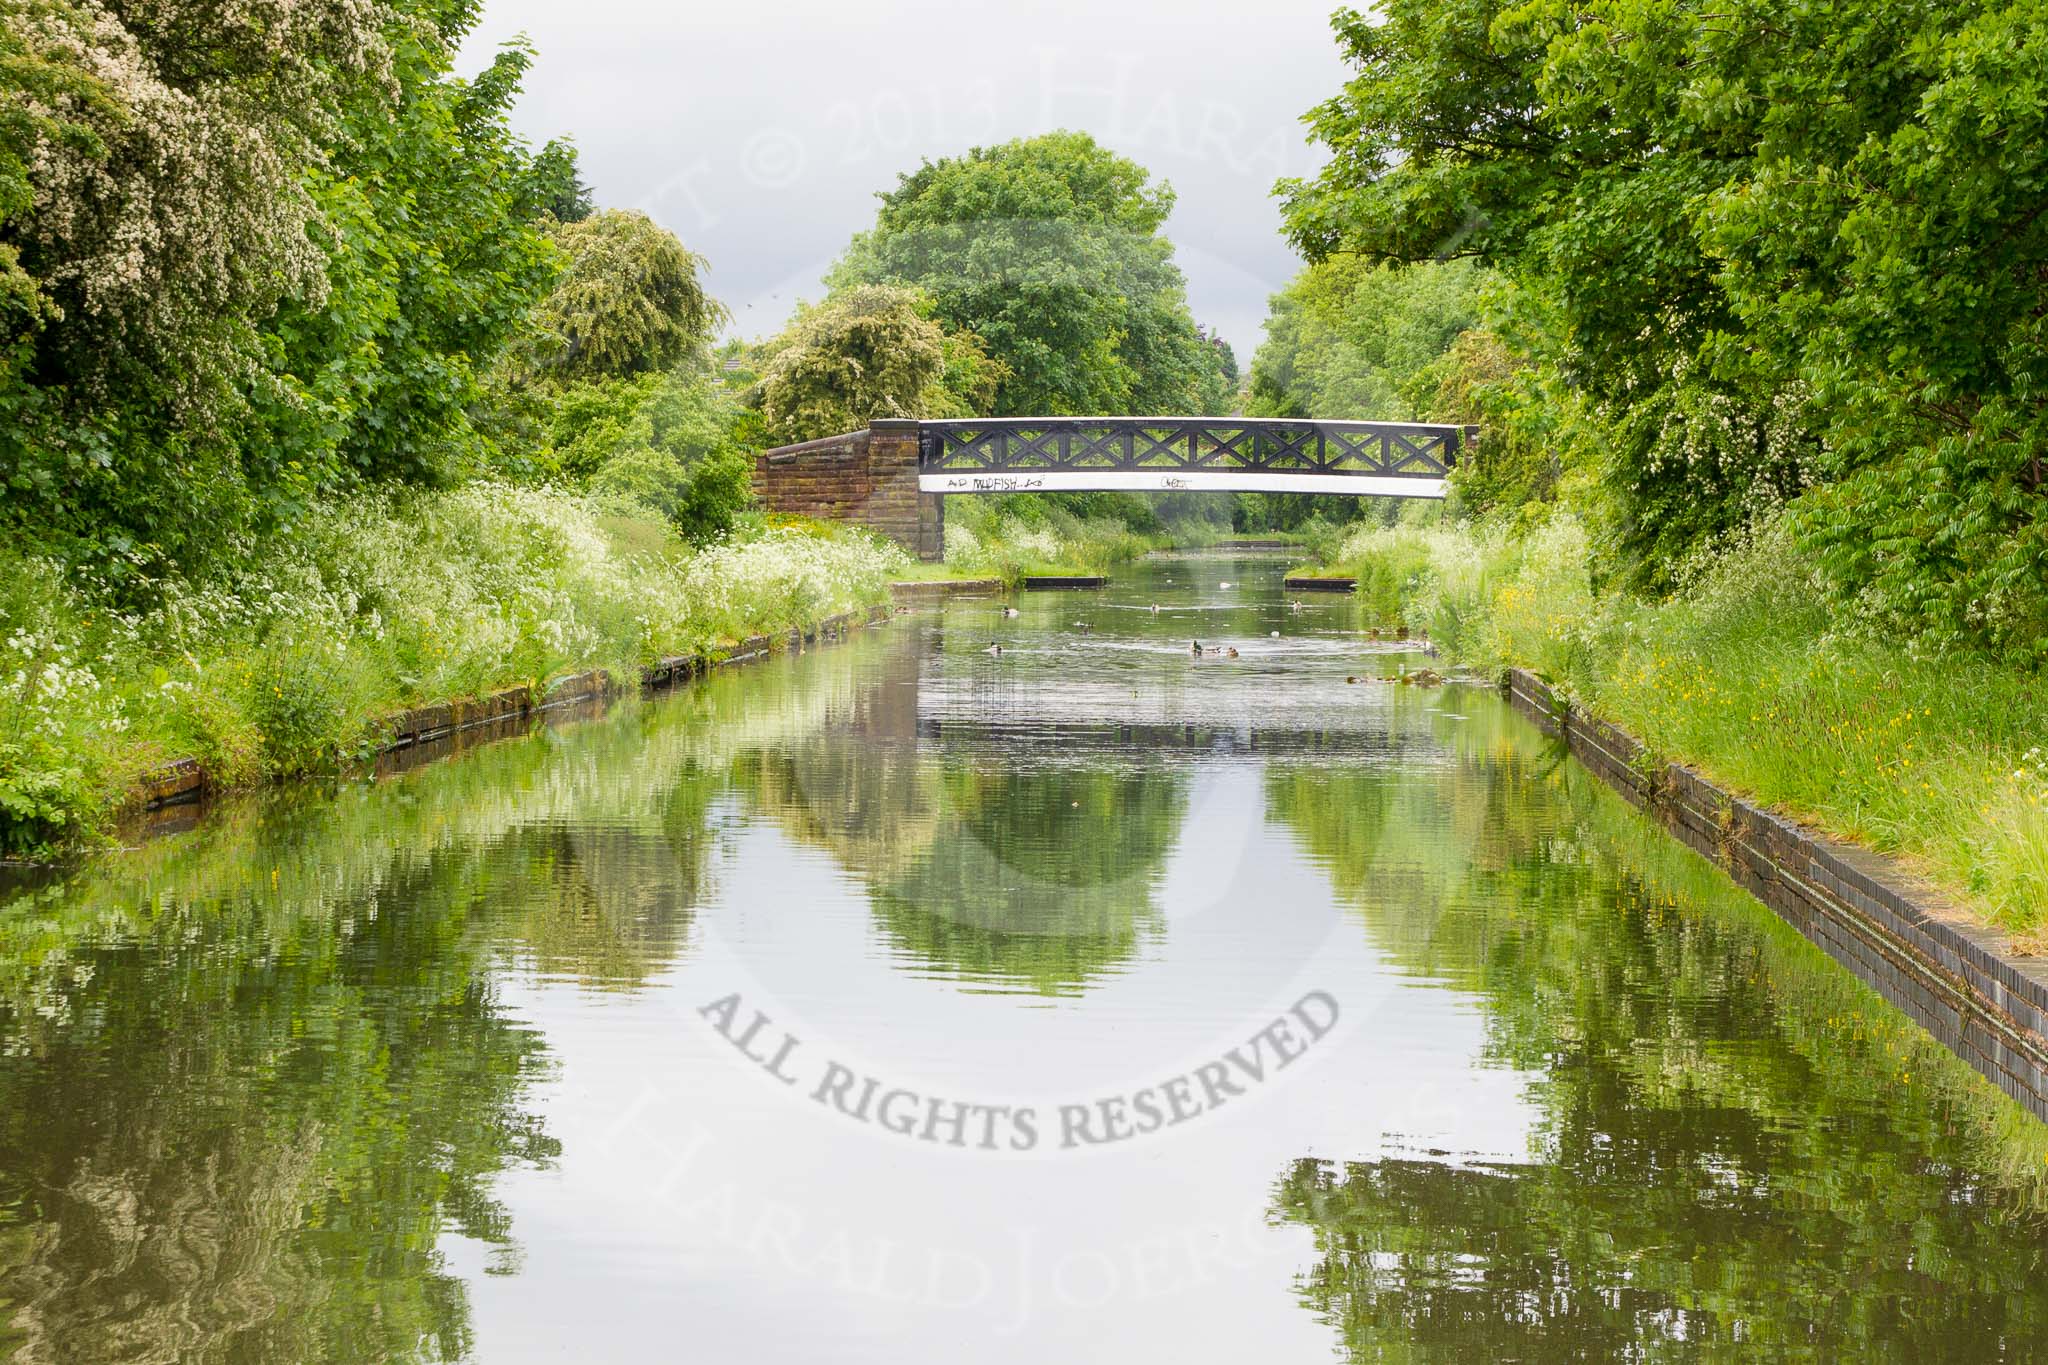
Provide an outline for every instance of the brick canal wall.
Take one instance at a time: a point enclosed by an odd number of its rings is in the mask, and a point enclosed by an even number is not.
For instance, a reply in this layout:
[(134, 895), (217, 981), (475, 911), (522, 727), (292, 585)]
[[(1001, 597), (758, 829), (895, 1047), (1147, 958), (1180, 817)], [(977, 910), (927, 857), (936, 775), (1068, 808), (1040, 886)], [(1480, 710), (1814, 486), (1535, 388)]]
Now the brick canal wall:
[(938, 561), (943, 555), (942, 498), (918, 492), (919, 424), (913, 420), (876, 420), (866, 430), (763, 451), (756, 456), (752, 489), (767, 510), (859, 525), (885, 535), (925, 561)]
[(1724, 791), (1685, 766), (1646, 764), (1638, 741), (1608, 724), (1575, 712), (1541, 680), (1522, 670), (1510, 670), (1505, 686), (1510, 702), (1549, 734), (1563, 737), (1573, 755), (1638, 808), (1658, 819), (1671, 833), (1729, 872), (1734, 880), (2040, 1119), (2048, 1120), (2048, 967), (2005, 954), (1998, 934), (1940, 912), (1940, 906), (1887, 859), (1799, 827)]

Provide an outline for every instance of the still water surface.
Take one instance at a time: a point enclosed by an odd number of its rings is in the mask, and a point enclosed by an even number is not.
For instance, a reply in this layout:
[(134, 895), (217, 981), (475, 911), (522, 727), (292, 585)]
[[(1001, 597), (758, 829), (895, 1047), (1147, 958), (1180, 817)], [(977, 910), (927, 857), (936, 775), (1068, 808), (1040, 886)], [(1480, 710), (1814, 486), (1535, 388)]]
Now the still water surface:
[[(1178, 559), (1133, 566), (1109, 593), (950, 603), (826, 649), (378, 781), (273, 795), (0, 902), (0, 1358), (24, 1362), (1087, 1360), (2041, 1359), (2048, 1348), (2041, 1130), (1773, 918), (1587, 778), (1487, 690), (1350, 683), (1424, 661), (1365, 635), (1349, 601), (1286, 602), (1273, 560)], [(1240, 657), (1194, 657), (1194, 638)]]

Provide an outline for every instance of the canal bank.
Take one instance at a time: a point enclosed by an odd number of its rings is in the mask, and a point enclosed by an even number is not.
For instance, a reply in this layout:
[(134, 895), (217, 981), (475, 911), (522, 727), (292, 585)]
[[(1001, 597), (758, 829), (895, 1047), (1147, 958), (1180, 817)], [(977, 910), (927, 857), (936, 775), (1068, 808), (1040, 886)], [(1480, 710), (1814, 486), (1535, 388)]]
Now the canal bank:
[(1519, 668), (1506, 670), (1502, 690), (1515, 708), (1565, 744), (1586, 767), (1635, 806), (1659, 820), (1670, 834), (1725, 870), (1735, 881), (2038, 1118), (2048, 1122), (2048, 965), (2005, 952), (2005, 937), (1977, 925), (1893, 861), (1799, 825), (1728, 792), (1682, 763), (1655, 764), (1636, 737), (1571, 707), (1535, 674)]
[[(630, 683), (644, 665), (888, 600), (886, 583), (908, 567), (900, 553), (857, 536), (772, 529), (700, 548), (683, 543), (666, 519), (610, 514), (588, 498), (562, 491), (479, 485), (399, 501), (365, 497), (328, 504), (207, 573), (132, 581), (122, 593), (53, 559), (24, 560), (11, 579), (0, 673), (0, 858), (46, 861), (109, 846), (123, 808), (180, 793), (197, 773), (222, 790), (362, 765), (382, 747), (379, 720), (604, 668)], [(493, 709), (540, 707), (546, 696), (493, 700)]]
[(1595, 540), (1581, 521), (1562, 512), (1524, 531), (1456, 523), (1399, 526), (1358, 532), (1338, 557), (1359, 577), (1361, 607), (1378, 622), (1426, 628), (1448, 662), (1495, 678), (1508, 667), (1528, 668), (1581, 711), (1621, 727), (1664, 759), (1679, 761), (1760, 807), (1898, 861), (1928, 881), (1960, 916), (2006, 938), (2005, 952), (2019, 959), (2048, 954), (2048, 701), (2043, 674), (2021, 660), (1936, 648), (1879, 628), (1831, 593), (1782, 528), (1702, 564), (1683, 591), (1655, 600), (1612, 587), (1595, 591)]
[[(464, 735), (479, 735), (492, 739), (516, 736), (550, 715), (609, 701), (621, 693), (624, 684), (604, 668), (557, 677), (541, 687), (522, 685), (484, 695), (411, 708), (369, 726), (364, 758), (373, 767), (395, 755), (418, 752), (436, 745), (435, 757), (458, 752)], [(877, 604), (862, 611), (842, 612), (774, 636), (755, 635), (720, 649), (663, 658), (641, 669), (637, 689), (644, 694), (681, 685), (716, 669), (757, 662), (776, 652), (838, 641), (850, 630), (885, 623), (894, 614), (887, 605)], [(149, 770), (136, 780), (133, 797), (121, 816), (128, 822), (202, 800), (226, 789), (211, 782), (201, 761), (185, 757)]]

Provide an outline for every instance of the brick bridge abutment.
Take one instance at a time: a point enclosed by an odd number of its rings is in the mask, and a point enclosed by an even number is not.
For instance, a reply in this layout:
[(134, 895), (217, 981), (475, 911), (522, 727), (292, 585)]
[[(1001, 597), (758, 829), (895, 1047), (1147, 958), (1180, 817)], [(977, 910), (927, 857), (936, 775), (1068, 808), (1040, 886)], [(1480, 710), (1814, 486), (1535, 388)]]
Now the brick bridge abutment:
[(864, 430), (760, 452), (755, 459), (753, 490), (766, 510), (859, 525), (893, 540), (922, 560), (933, 563), (943, 558), (943, 499), (919, 490), (920, 423), (915, 420), (877, 419)]

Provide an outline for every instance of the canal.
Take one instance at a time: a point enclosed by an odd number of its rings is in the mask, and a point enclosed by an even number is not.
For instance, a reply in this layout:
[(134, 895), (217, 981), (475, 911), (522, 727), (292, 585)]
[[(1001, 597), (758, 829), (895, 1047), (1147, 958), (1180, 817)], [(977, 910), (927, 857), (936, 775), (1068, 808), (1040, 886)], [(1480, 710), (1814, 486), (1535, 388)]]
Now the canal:
[(1579, 770), (1487, 688), (1380, 682), (1430, 660), (1365, 632), (1349, 599), (1286, 599), (1278, 560), (1192, 557), (1131, 565), (1107, 592), (950, 601), (828, 647), (402, 772), (220, 805), (191, 828), (0, 896), (0, 1358), (22, 1362), (1092, 1360), (2039, 1359), (2048, 1347), (2044, 1131), (1819, 953)]

